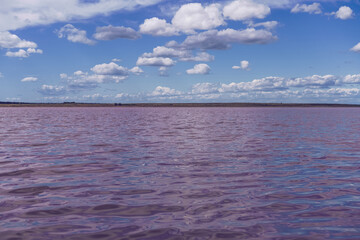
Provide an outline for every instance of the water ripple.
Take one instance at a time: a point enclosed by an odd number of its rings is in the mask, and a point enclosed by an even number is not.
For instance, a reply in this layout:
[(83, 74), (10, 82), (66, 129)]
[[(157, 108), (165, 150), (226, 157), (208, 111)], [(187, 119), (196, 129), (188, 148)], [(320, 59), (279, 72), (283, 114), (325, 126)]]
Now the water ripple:
[(259, 239), (263, 240), (314, 239), (360, 239), (360, 144), (359, 139), (360, 123), (360, 109), (353, 108), (129, 108), (0, 108), (0, 227), (1, 239), (70, 239), (227, 239)]

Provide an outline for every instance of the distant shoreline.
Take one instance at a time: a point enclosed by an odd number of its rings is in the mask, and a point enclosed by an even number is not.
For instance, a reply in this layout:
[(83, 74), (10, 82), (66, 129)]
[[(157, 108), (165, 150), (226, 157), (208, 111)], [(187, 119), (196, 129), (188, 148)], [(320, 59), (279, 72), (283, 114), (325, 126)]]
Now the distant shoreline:
[(360, 105), (356, 104), (330, 104), (308, 103), (134, 103), (130, 104), (112, 103), (76, 103), (72, 102), (68, 103), (28, 103), (6, 102), (0, 102), (0, 107), (360, 107)]

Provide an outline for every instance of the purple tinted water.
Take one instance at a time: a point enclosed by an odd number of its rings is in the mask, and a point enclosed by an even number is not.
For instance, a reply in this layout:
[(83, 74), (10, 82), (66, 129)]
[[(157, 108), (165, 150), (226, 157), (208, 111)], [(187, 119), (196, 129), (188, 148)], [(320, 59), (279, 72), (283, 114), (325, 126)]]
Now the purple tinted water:
[(0, 108), (0, 239), (250, 239), (360, 239), (360, 109), (354, 108)]

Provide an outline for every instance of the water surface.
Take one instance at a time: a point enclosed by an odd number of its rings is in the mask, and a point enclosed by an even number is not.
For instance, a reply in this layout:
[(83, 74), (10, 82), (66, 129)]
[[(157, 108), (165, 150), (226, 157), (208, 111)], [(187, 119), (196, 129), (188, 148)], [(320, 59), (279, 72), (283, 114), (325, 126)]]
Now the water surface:
[(0, 239), (219, 239), (360, 239), (360, 109), (356, 108), (0, 108)]

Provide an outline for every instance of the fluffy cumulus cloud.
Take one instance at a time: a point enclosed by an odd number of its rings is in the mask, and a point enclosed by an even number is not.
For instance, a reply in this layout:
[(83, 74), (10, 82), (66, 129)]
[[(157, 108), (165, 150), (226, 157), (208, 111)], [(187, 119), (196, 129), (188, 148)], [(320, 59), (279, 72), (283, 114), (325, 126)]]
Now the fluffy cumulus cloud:
[(60, 74), (60, 78), (67, 83), (65, 90), (69, 91), (75, 91), (92, 89), (97, 88), (100, 84), (113, 82), (118, 83), (128, 78), (131, 74), (136, 75), (143, 73), (143, 71), (140, 67), (136, 66), (130, 69), (119, 65), (113, 62), (108, 63), (98, 64), (91, 68), (91, 72), (84, 72), (80, 70), (76, 71), (71, 75), (66, 74), (64, 73)]
[(360, 74), (356, 74), (352, 75), (348, 75), (344, 77), (343, 82), (343, 83), (348, 84), (360, 84)]
[(291, 10), (292, 13), (296, 13), (303, 12), (311, 14), (321, 14), (322, 12), (320, 3), (314, 3), (312, 4), (308, 4), (310, 5), (304, 4), (296, 4)]
[(207, 6), (204, 6), (200, 3), (190, 3), (181, 6), (175, 14), (170, 24), (164, 19), (160, 19), (156, 17), (151, 18), (145, 20), (143, 24), (140, 25), (140, 32), (144, 34), (148, 34), (156, 36), (171, 36), (178, 35), (182, 32), (188, 34), (194, 34), (196, 30), (207, 30), (215, 28), (225, 24), (222, 14), (220, 4), (211, 4)]
[(26, 77), (22, 79), (21, 82), (35, 82), (39, 79), (36, 77)]
[(58, 22), (67, 22), (78, 19), (87, 19), (99, 15), (107, 15), (116, 11), (123, 10), (130, 10), (155, 4), (162, 0), (134, 0), (130, 1), (122, 0), (108, 0), (86, 1), (72, 0), (60, 1), (38, 0), (34, 1), (14, 0), (1, 0), (0, 19), (0, 31), (15, 30), (29, 26), (46, 25)]
[(262, 19), (266, 17), (271, 11), (269, 7), (261, 3), (257, 3), (251, 0), (237, 0), (230, 3), (224, 7), (223, 11), (223, 15), (227, 18), (233, 20), (240, 20), (242, 21), (256, 18), (258, 19)]
[[(356, 86), (360, 84), (360, 73), (343, 77), (339, 77), (332, 75), (314, 75), (305, 77), (293, 78), (286, 78), (274, 76), (261, 78), (246, 82), (233, 82), (228, 84), (220, 83), (198, 83), (192, 86), (190, 90), (185, 92), (164, 86), (158, 86), (151, 92), (134, 94), (120, 93), (113, 96), (93, 95), (89, 95), (83, 100), (98, 100), (109, 99), (120, 100), (126, 102), (135, 102), (161, 100), (161, 101), (174, 100), (196, 101), (201, 100), (242, 100), (258, 102), (265, 101), (275, 101), (281, 98), (284, 101), (307, 101), (311, 102), (314, 100), (328, 102), (333, 102), (342, 99), (350, 99), (360, 96), (360, 89)], [(75, 90), (69, 85), (66, 87), (59, 86), (43, 85), (40, 91), (50, 99), (62, 99), (61, 95)], [(79, 71), (76, 73), (77, 77), (88, 73)], [(158, 70), (166, 71), (167, 67), (162, 67)]]
[(291, 79), (286, 82), (286, 86), (289, 87), (308, 87), (313, 88), (311, 87), (321, 88), (325, 88), (336, 85), (335, 84), (338, 79), (336, 76), (332, 75), (326, 75), (322, 76), (318, 75), (314, 75), (308, 77)]
[(204, 7), (201, 3), (190, 3), (182, 6), (176, 13), (172, 20), (172, 25), (183, 32), (188, 33), (194, 33), (194, 30), (206, 30), (218, 27), (225, 24), (222, 16), (220, 4), (213, 4)]
[(262, 29), (258, 30), (253, 28), (248, 28), (244, 30), (235, 30), (229, 28), (221, 31), (215, 30), (211, 30), (194, 35), (188, 36), (182, 44), (178, 45), (174, 42), (171, 42), (166, 45), (169, 47), (179, 47), (187, 49), (197, 49), (195, 48), (204, 49), (228, 49), (231, 43), (248, 44), (265, 44), (273, 41), (277, 39), (272, 33), (266, 30)]
[(141, 67), (136, 66), (132, 68), (128, 71), (136, 75), (139, 75), (145, 72), (140, 68)]
[(280, 77), (265, 77), (267, 78), (256, 79), (250, 82), (243, 82), (235, 83), (235, 82), (228, 84), (222, 84), (220, 89), (218, 90), (221, 92), (236, 92), (257, 91), (265, 91), (282, 90), (287, 88), (283, 84), (285, 79)]
[(207, 83), (198, 83), (192, 86), (191, 93), (192, 94), (201, 94), (218, 93), (218, 91), (219, 93), (217, 84), (210, 83), (206, 82)]
[(335, 14), (335, 17), (339, 19), (344, 20), (349, 19), (353, 17), (353, 12), (351, 8), (347, 6), (342, 6), (342, 8), (341, 6)]
[(360, 42), (357, 44), (352, 48), (350, 50), (355, 52), (359, 52), (360, 54)]
[(84, 87), (89, 86), (90, 88), (100, 83), (113, 82), (117, 83), (122, 81), (128, 78), (130, 74), (140, 75), (144, 71), (137, 66), (130, 69), (119, 65), (113, 62), (105, 63), (96, 65), (90, 69), (94, 74), (88, 74), (90, 73), (80, 71), (76, 71), (73, 78), (68, 78), (73, 85), (74, 86)]
[(41, 54), (44, 52), (40, 49), (29, 48), (26, 50), (22, 49), (18, 49), (20, 50), (13, 52), (15, 51), (7, 51), (5, 55), (9, 57), (13, 57), (26, 58), (30, 56), (30, 55), (34, 53)]
[(135, 31), (134, 29), (126, 27), (120, 26), (114, 26), (108, 25), (110, 26), (98, 27), (96, 28), (96, 32), (93, 36), (95, 39), (100, 40), (112, 40), (120, 38), (132, 39), (136, 39), (140, 38), (140, 34)]
[(280, 77), (267, 77), (259, 79), (254, 80), (249, 82), (232, 83), (228, 84), (223, 84), (219, 90), (221, 92), (235, 92), (258, 91), (274, 91), (287, 90), (291, 88), (325, 89), (335, 85), (339, 79), (338, 77), (331, 75), (326, 75), (322, 76), (318, 75), (315, 75), (302, 78), (296, 78), (288, 79)]
[(172, 89), (168, 87), (167, 87), (160, 86), (156, 87), (154, 91), (149, 95), (152, 96), (173, 96), (180, 95), (181, 93), (181, 92), (174, 89)]
[[(100, 64), (96, 65), (92, 68), (91, 69), (95, 74), (100, 75), (122, 76), (127, 76), (128, 74), (128, 69), (122, 66), (120, 66), (113, 62), (112, 62), (107, 64), (108, 63)], [(81, 70), (79, 75), (83, 74), (82, 73)], [(78, 72), (75, 72), (75, 76), (76, 74)]]
[(155, 48), (154, 48), (152, 53), (145, 53), (144, 52), (143, 57), (163, 57), (174, 58), (174, 57), (178, 58), (182, 58), (188, 56), (189, 52), (185, 50), (171, 48), (163, 46), (159, 46)]
[(107, 95), (102, 95), (98, 93), (93, 94), (83, 95), (82, 98), (86, 101), (94, 101), (98, 102), (108, 98), (111, 96)]
[(172, 48), (164, 46), (159, 46), (155, 48), (154, 48), (152, 53), (145, 53), (141, 56), (147, 58), (159, 57), (166, 58), (176, 58), (180, 60), (181, 61), (213, 61), (215, 57), (205, 52), (200, 52), (195, 55), (192, 55), (192, 51), (184, 49), (180, 49)]
[(39, 91), (41, 94), (49, 96), (53, 96), (64, 95), (66, 92), (66, 88), (63, 86), (46, 85), (42, 85), (41, 89)]
[(178, 59), (181, 61), (190, 61), (205, 62), (214, 61), (215, 57), (214, 56), (209, 54), (206, 52), (200, 52), (193, 56), (194, 55), (192, 55), (180, 58)]
[(31, 54), (36, 53), (41, 54), (44, 52), (40, 49), (37, 49), (37, 44), (34, 42), (21, 39), (18, 36), (7, 31), (2, 31), (4, 32), (0, 32), (0, 48), (13, 49), (19, 49), (16, 51), (10, 51), (8, 50), (5, 55), (9, 57), (17, 57), (24, 58), (29, 57)]
[(286, 78), (273, 76), (257, 79), (247, 82), (233, 82), (228, 84), (214, 83), (198, 83), (192, 86), (190, 90), (186, 92), (182, 92), (166, 87), (157, 87), (154, 92), (147, 94), (153, 99), (155, 98), (161, 100), (171, 99), (192, 100), (212, 100), (217, 99), (230, 100), (234, 99), (252, 101), (272, 101), (280, 98), (286, 100), (306, 100), (313, 99), (322, 100), (326, 102), (332, 102), (336, 99), (345, 98), (351, 98), (360, 96), (360, 89), (354, 86), (360, 84), (360, 74), (348, 75), (344, 77), (339, 77), (332, 75), (315, 75), (298, 78)]
[(146, 19), (143, 24), (140, 25), (140, 32), (144, 34), (147, 34), (155, 36), (170, 36), (179, 35), (179, 31), (173, 25), (166, 22), (166, 20), (157, 18), (158, 17), (154, 17), (150, 19)]
[(140, 66), (156, 66), (160, 67), (163, 66), (167, 67), (172, 66), (176, 63), (175, 62), (173, 59), (166, 57), (139, 57), (136, 64)]
[(8, 48), (6, 49), (15, 48), (37, 48), (37, 44), (34, 42), (29, 41), (21, 39), (18, 36), (7, 31), (2, 31), (4, 32), (0, 32), (0, 48)]
[(231, 68), (235, 69), (250, 70), (250, 63), (246, 60), (244, 60), (240, 62), (240, 66), (234, 66)]
[(76, 28), (71, 24), (67, 24), (64, 26), (59, 30), (57, 32), (59, 38), (65, 38), (70, 41), (73, 42), (77, 43), (81, 43), (90, 45), (94, 45), (96, 42), (93, 40), (87, 38), (85, 30), (81, 30)]
[(211, 69), (207, 64), (199, 64), (195, 65), (192, 69), (188, 69), (186, 72), (186, 73), (191, 75), (196, 74), (209, 74), (209, 73)]

